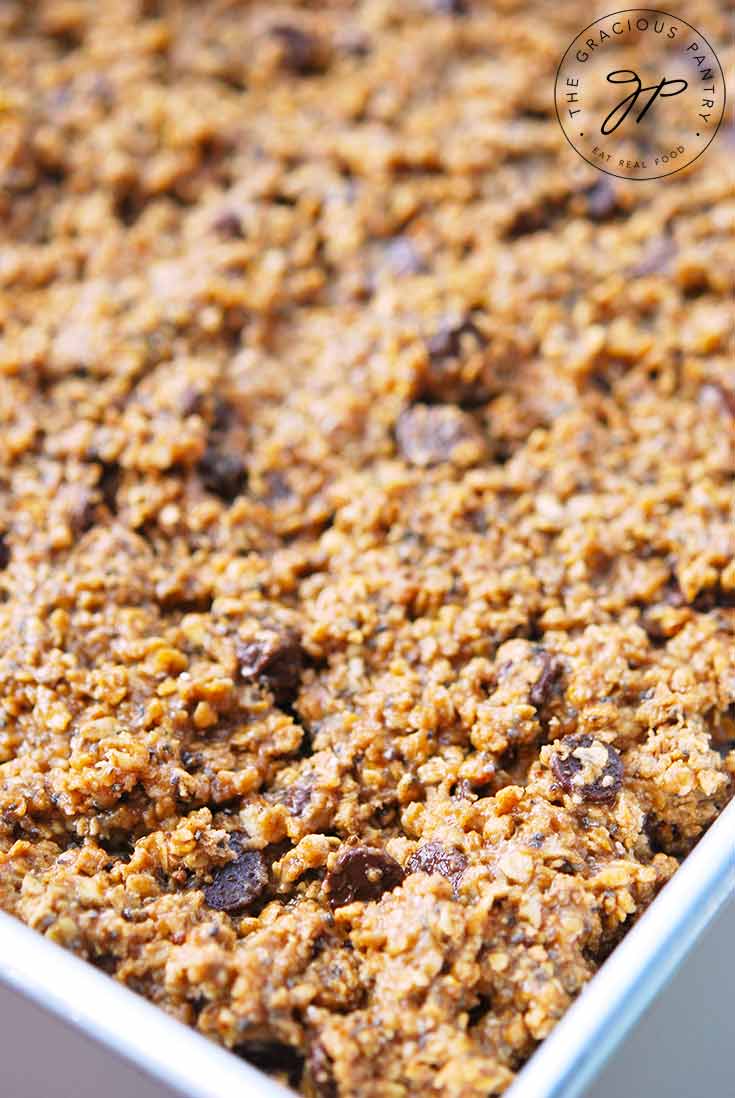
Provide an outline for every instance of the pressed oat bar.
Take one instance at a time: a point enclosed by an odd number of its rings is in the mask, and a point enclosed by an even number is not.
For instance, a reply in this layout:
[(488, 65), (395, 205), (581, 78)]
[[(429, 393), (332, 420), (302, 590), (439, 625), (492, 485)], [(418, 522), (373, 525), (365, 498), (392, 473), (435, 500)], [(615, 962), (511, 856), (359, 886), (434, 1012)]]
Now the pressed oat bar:
[[(164, 0), (7, 0), (0, 16), (0, 906), (198, 1030), (313, 1098), (480, 1098), (500, 1094), (732, 796), (735, 767), (735, 370), (732, 349), (732, 127), (689, 170), (645, 183), (608, 178), (568, 147), (553, 110), (553, 79), (562, 51), (591, 17), (586, 4), (339, 0), (323, 4)], [(686, 10), (731, 61), (725, 5), (699, 0)]]

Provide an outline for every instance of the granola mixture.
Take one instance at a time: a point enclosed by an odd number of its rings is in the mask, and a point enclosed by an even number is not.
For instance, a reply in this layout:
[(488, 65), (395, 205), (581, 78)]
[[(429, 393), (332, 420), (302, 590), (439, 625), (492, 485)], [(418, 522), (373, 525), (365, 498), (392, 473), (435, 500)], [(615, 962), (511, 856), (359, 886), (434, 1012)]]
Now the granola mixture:
[[(511, 0), (333, 0), (324, 4), (177, 0), (5, 0), (0, 11), (0, 906), (212, 1038), (315, 1098), (482, 1098), (501, 1092), (733, 794), (735, 775), (735, 379), (732, 350), (732, 126), (688, 169), (659, 182), (628, 183), (589, 168), (567, 145), (553, 113), (553, 72), (568, 41), (606, 7)], [(685, 9), (729, 61), (726, 3), (692, 0)]]

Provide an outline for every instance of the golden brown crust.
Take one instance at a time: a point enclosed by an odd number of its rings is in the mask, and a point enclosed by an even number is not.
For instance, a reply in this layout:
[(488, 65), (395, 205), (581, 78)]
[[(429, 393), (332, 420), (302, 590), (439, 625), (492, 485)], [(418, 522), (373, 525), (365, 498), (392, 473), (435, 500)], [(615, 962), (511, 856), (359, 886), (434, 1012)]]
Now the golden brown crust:
[[(552, 115), (553, 74), (561, 52), (588, 17), (585, 4), (453, 3), (208, 4), (17, 0), (0, 10), (0, 408), (0, 905), (218, 1041), (316, 1095), (476, 1098), (501, 1091), (731, 796), (735, 771), (735, 441), (730, 299), (732, 272), (726, 131), (693, 168), (652, 184), (609, 180), (574, 156)], [(728, 38), (719, 6), (702, 1), (691, 14), (721, 44)]]

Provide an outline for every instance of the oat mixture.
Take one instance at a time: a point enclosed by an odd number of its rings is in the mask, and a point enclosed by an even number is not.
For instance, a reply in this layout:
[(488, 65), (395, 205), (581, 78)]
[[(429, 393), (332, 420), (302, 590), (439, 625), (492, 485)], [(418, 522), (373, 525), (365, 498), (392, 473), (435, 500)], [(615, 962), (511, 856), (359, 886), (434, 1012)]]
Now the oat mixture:
[[(726, 125), (698, 163), (664, 180), (629, 184), (588, 167), (567, 145), (553, 111), (553, 75), (566, 44), (606, 6), (498, 0), (372, 0), (293, 4), (122, 0), (4, 0), (0, 15), (0, 906), (199, 1030), (314, 1098), (481, 1098), (501, 1092), (733, 794), (735, 772), (735, 376), (732, 351), (733, 130)], [(730, 61), (725, 3), (691, 1), (685, 11)]]

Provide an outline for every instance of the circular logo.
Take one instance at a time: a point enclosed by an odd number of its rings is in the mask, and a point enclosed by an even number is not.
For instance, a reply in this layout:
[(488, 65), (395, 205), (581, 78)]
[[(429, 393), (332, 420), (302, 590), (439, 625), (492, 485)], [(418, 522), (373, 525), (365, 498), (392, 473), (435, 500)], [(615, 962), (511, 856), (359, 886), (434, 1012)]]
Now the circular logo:
[(562, 57), (555, 82), (555, 103), (559, 122), (569, 143), (585, 160), (606, 173), (634, 180), (660, 178), (680, 170), (695, 161), (714, 139), (725, 109), (725, 83), (718, 57), (703, 34), (679, 17), (654, 9), (634, 8), (612, 13), (595, 21), (578, 34)]

